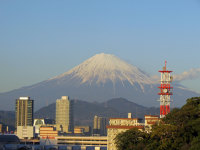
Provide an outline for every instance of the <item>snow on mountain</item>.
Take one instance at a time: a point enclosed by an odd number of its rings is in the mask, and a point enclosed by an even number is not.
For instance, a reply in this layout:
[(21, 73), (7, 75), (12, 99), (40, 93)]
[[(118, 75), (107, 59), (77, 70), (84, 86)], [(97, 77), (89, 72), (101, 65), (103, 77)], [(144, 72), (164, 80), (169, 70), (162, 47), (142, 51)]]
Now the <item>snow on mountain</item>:
[[(114, 98), (122, 97), (141, 105), (150, 107), (151, 106), (160, 106), (156, 99), (159, 99), (158, 92), (158, 84), (155, 84), (154, 80), (135, 66), (129, 64), (124, 61), (113, 55), (101, 53), (94, 56), (85, 61), (67, 72), (55, 77), (33, 85), (17, 89), (9, 92), (1, 93), (0, 96), (1, 103), (0, 110), (14, 110), (15, 99), (21, 96), (29, 96), (35, 100), (34, 108), (38, 109), (48, 104), (54, 103), (56, 100), (62, 96), (67, 95), (74, 99), (79, 99), (91, 102), (102, 102)], [(173, 97), (174, 101), (174, 106), (180, 106), (184, 104), (186, 99), (193, 96), (197, 96), (198, 94), (189, 90), (182, 88), (178, 85), (174, 85), (174, 93)]]
[(56, 77), (50, 80), (61, 80), (67, 76), (71, 75), (71, 79), (76, 78), (82, 79), (81, 80), (81, 84), (86, 83), (93, 84), (91, 83), (101, 84), (99, 83), (105, 84), (108, 80), (112, 81), (113, 85), (118, 81), (120, 81), (124, 86), (124, 81), (127, 81), (132, 85), (137, 82), (141, 87), (143, 89), (144, 89), (143, 84), (151, 84), (153, 83), (150, 77), (145, 74), (138, 69), (138, 68), (123, 61), (114, 55), (101, 53), (94, 56), (85, 61), (81, 64), (75, 67), (69, 71)]

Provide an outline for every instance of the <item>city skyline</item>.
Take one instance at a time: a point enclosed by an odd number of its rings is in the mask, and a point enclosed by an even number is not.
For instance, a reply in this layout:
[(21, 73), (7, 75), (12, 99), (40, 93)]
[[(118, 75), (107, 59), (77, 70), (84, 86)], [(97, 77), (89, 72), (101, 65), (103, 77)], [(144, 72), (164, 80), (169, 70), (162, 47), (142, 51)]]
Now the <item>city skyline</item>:
[(197, 1), (183, 1), (179, 0), (175, 2), (171, 0), (166, 2), (155, 0), (150, 2), (146, 1), (133, 2), (131, 1), (123, 2), (109, 1), (93, 2), (89, 1), (63, 2), (52, 2), (46, 1), (40, 2), (32, 2), (22, 1), (18, 2), (0, 1), (0, 15), (2, 22), (0, 25), (0, 50), (1, 54), (0, 65), (1, 69), (0, 88), (0, 93), (5, 92), (22, 87), (31, 85), (51, 78), (68, 71), (92, 56), (99, 53), (105, 53), (112, 54), (143, 70), (149, 74), (159, 76), (158, 70), (163, 66), (165, 60), (168, 60), (168, 68), (174, 71), (174, 75), (185, 73), (187, 77), (187, 72), (192, 74), (190, 77), (181, 79), (180, 82), (187, 87), (195, 91), (200, 92), (199, 64), (200, 44), (199, 40), (200, 28), (200, 21), (197, 19), (200, 13), (200, 3)]

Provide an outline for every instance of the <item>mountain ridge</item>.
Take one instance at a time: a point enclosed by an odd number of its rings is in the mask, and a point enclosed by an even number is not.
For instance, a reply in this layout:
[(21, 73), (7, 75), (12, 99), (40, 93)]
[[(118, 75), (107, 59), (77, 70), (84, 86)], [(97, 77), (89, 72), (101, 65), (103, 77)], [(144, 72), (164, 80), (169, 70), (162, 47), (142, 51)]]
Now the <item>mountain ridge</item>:
[[(90, 125), (92, 128), (94, 116), (97, 115), (102, 117), (109, 118), (118, 117), (127, 118), (127, 113), (132, 113), (132, 117), (137, 117), (142, 118), (147, 114), (158, 115), (159, 113), (159, 108), (149, 108), (142, 106), (123, 98), (114, 98), (101, 103), (95, 102), (89, 102), (81, 100), (74, 100), (74, 119), (75, 125)], [(34, 117), (35, 119), (42, 118), (55, 119), (56, 104), (55, 102), (47, 106), (45, 106), (34, 112)], [(10, 129), (14, 130), (15, 122), (15, 111), (0, 111), (0, 123), (2, 123), (6, 125), (9, 125), (9, 129)], [(129, 107), (127, 108), (122, 108), (128, 105)]]
[[(92, 126), (94, 116), (96, 115), (107, 118), (116, 118), (114, 117), (121, 118), (127, 118), (127, 113), (132, 113), (132, 117), (134, 117), (143, 118), (145, 114), (159, 115), (159, 108), (149, 108), (142, 106), (123, 98), (112, 98), (114, 99), (107, 100), (104, 102), (100, 103), (83, 101), (81, 100), (74, 100), (74, 114), (75, 124), (78, 125), (88, 125), (88, 124)], [(35, 117), (42, 118), (46, 118), (55, 119), (55, 103), (54, 103), (50, 105), (42, 108), (35, 112)], [(129, 107), (124, 109), (123, 107), (118, 107), (121, 106), (126, 106), (129, 105)], [(106, 103), (109, 105), (105, 106), (105, 104)]]
[[(1, 93), (0, 95), (0, 99), (3, 103), (0, 105), (0, 109), (5, 110), (13, 110), (15, 107), (15, 99), (21, 96), (30, 96), (35, 102), (35, 109), (37, 110), (47, 104), (53, 103), (62, 96), (67, 95), (74, 99), (80, 99), (91, 102), (97, 101), (100, 102), (117, 97), (123, 97), (143, 106), (154, 106), (158, 107), (159, 103), (155, 100), (159, 99), (158, 92), (158, 84), (154, 84), (153, 80), (146, 74), (138, 68), (134, 66), (129, 64), (124, 61), (113, 55), (101, 53), (94, 56), (88, 59), (79, 65), (64, 73), (53, 78), (28, 86), (17, 89), (9, 92)], [(174, 86), (174, 106), (180, 106), (186, 103), (182, 100), (190, 97), (197, 96), (198, 94), (187, 89), (179, 88), (180, 85), (176, 84), (172, 86)]]

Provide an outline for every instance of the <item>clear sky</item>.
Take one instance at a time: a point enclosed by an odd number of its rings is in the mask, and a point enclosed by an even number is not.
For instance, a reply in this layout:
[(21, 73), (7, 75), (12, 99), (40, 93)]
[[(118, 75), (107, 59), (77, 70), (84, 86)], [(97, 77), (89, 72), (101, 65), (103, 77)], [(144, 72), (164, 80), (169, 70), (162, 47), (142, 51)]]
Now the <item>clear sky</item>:
[[(11, 0), (0, 0), (0, 93), (21, 87), (34, 84), (65, 72), (92, 56), (98, 53), (106, 53), (113, 54), (152, 75), (159, 75), (158, 70), (162, 68), (166, 59), (168, 62), (168, 68), (174, 71), (174, 74), (180, 74), (193, 68), (195, 71), (200, 68), (200, 0), (102, 0), (41, 0), (28, 1), (24, 0), (17, 1)], [(188, 80), (180, 80), (184, 85), (196, 91), (200, 92), (200, 70)]]

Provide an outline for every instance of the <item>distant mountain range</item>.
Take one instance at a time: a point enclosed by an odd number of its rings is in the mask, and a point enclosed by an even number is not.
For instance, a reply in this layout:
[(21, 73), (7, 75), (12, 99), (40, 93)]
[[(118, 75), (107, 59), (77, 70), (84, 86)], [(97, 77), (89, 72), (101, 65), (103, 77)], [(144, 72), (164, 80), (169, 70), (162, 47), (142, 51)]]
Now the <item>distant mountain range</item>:
[[(18, 89), (8, 92), (0, 94), (0, 102), (1, 100), (0, 110), (14, 110), (15, 103), (15, 99), (21, 96), (29, 96), (35, 100), (35, 111), (47, 105), (48, 104), (55, 103), (56, 99), (66, 95), (71, 97), (73, 99), (81, 99), (90, 102), (97, 102), (101, 103), (108, 99), (119, 97), (123, 97), (131, 101), (141, 105), (149, 107), (154, 106), (159, 106), (159, 102), (156, 100), (160, 98), (157, 94), (159, 85), (154, 83), (151, 77), (146, 74), (138, 68), (134, 66), (129, 64), (124, 61), (113, 55), (100, 53), (94, 56), (85, 61), (81, 64), (66, 72), (60, 75), (45, 81), (29, 86)], [(200, 95), (189, 90), (178, 84), (174, 84), (174, 96), (173, 94), (174, 103), (171, 105), (178, 106), (182, 106), (187, 98)]]
[[(127, 100), (123, 98), (117, 98), (109, 100), (105, 102), (100, 103), (81, 101), (83, 100), (74, 100), (74, 119), (75, 125), (88, 125), (93, 126), (93, 119), (95, 115), (108, 118), (115, 117), (123, 117), (127, 118), (129, 112), (131, 112), (133, 117), (143, 118), (145, 114), (146, 115), (148, 114), (155, 115), (159, 115), (159, 108), (151, 107), (153, 108), (148, 108)], [(53, 103), (40, 109), (34, 113), (34, 118), (44, 118), (55, 119), (55, 112), (56, 108), (55, 103)], [(15, 119), (15, 115), (14, 111), (10, 112), (11, 111), (0, 111), (0, 123), (2, 123), (8, 125), (13, 129), (14, 127)]]
[[(117, 117), (127, 118), (129, 112), (132, 113), (132, 116), (135, 117), (143, 118), (145, 114), (146, 115), (148, 114), (155, 115), (159, 115), (159, 108), (151, 107), (153, 108), (148, 108), (127, 100), (123, 98), (116, 98), (100, 103), (88, 102), (80, 100), (74, 100), (74, 120), (76, 125), (91, 125), (91, 127), (93, 123), (93, 119), (95, 115), (108, 118)], [(55, 119), (55, 112), (56, 108), (55, 107), (55, 103), (54, 103), (50, 105), (42, 108), (35, 112), (35, 118), (46, 118)]]

